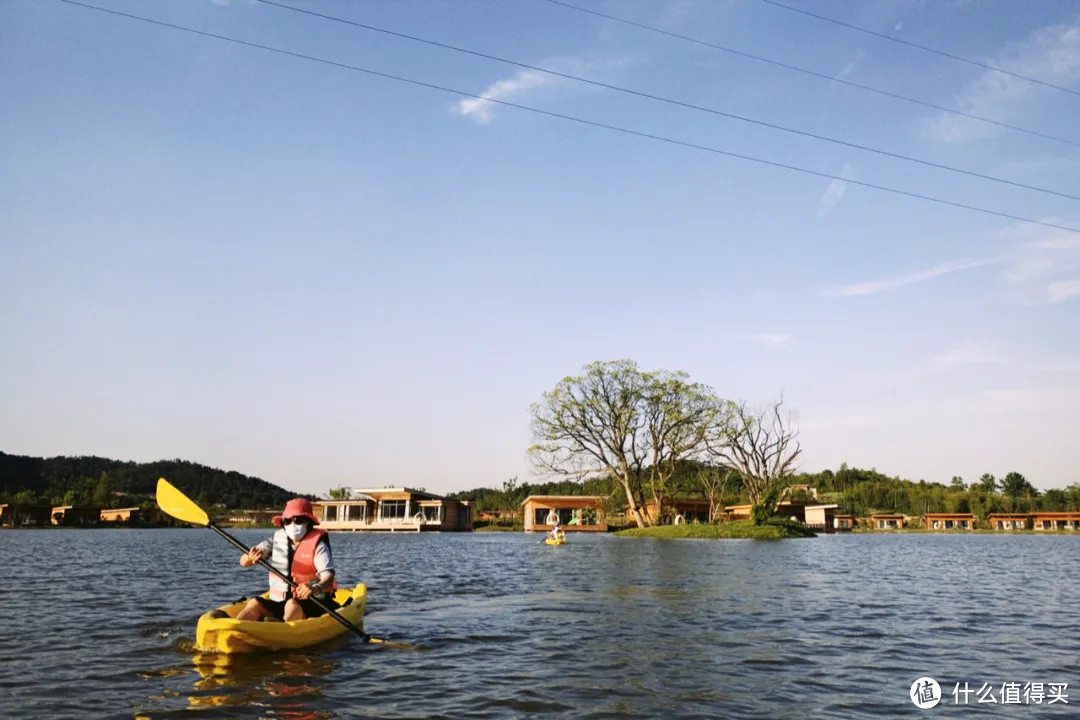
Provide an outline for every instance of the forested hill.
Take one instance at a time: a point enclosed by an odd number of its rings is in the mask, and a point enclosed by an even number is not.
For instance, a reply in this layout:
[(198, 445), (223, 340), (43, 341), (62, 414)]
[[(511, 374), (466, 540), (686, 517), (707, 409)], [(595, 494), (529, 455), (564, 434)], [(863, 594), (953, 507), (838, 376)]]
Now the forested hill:
[(181, 460), (163, 460), (145, 463), (115, 460), (91, 456), (42, 458), (12, 455), (0, 451), (0, 502), (67, 504), (80, 506), (121, 507), (137, 505), (152, 500), (158, 478), (165, 478), (201, 505), (222, 505), (229, 508), (279, 508), (296, 494), (261, 479)]

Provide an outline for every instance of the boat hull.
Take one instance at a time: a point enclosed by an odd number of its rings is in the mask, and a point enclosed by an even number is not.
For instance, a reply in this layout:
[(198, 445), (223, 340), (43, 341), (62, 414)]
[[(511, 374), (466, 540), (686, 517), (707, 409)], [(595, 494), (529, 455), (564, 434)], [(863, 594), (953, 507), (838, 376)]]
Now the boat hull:
[[(246, 604), (242, 601), (217, 608), (228, 617), (213, 617), (218, 611), (209, 611), (199, 618), (196, 631), (196, 645), (200, 651), (230, 654), (299, 649), (327, 641), (351, 631), (328, 614), (313, 618), (290, 622), (241, 621), (234, 618)], [(361, 626), (366, 603), (366, 585), (359, 584), (353, 589), (338, 589), (334, 599), (341, 605), (352, 598), (350, 603), (337, 609), (337, 613), (355, 625)]]

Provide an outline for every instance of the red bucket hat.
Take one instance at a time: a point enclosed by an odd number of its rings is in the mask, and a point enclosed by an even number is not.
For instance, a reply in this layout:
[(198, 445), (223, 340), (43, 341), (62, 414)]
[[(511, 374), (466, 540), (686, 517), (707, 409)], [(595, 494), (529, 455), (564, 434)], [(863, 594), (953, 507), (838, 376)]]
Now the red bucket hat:
[(288, 502), (281, 516), (273, 518), (274, 525), (278, 527), (282, 527), (282, 520), (288, 518), (299, 516), (308, 517), (314, 525), (318, 525), (320, 521), (313, 515), (313, 509), (310, 501), (304, 498), (294, 498)]

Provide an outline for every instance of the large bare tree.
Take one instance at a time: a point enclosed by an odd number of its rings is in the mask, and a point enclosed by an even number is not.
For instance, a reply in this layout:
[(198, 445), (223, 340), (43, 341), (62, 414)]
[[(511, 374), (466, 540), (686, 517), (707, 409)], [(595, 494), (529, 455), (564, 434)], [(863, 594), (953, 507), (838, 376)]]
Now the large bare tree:
[(650, 462), (645, 480), (651, 494), (655, 515), (647, 519), (652, 524), (658, 524), (663, 514), (664, 503), (669, 496), (669, 482), (681, 462), (701, 457), (707, 450), (707, 442), (711, 432), (724, 423), (728, 404), (720, 401), (709, 387), (699, 383), (692, 383), (685, 372), (658, 371), (646, 374), (646, 384), (643, 404), (650, 454)]
[(646, 466), (650, 469), (647, 480), (656, 500), (661, 503), (667, 484), (679, 461), (704, 453), (709, 430), (716, 427), (723, 405), (706, 386), (689, 382), (686, 374), (663, 371), (645, 374), (630, 360), (587, 364), (584, 375), (564, 378), (532, 408), (533, 445), (527, 451), (536, 468), (543, 473), (581, 478), (606, 475), (615, 479), (625, 495), (629, 513), (640, 528), (652, 522), (643, 511), (640, 493)]
[(709, 522), (715, 522), (719, 516), (723, 507), (722, 501), (736, 473), (729, 468), (715, 465), (709, 465), (699, 468), (695, 477), (702, 486), (704, 494), (709, 501)]
[(710, 437), (709, 450), (715, 458), (738, 473), (753, 505), (759, 506), (769, 490), (775, 488), (782, 479), (792, 474), (801, 451), (793, 415), (785, 414), (783, 397), (761, 408), (754, 408), (745, 403), (731, 404), (731, 413)]

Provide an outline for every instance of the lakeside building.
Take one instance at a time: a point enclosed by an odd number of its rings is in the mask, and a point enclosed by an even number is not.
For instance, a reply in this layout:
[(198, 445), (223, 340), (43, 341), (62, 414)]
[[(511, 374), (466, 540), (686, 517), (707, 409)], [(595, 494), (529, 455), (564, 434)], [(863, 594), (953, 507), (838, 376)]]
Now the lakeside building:
[(550, 531), (557, 520), (566, 532), (606, 532), (607, 528), (603, 508), (604, 496), (559, 496), (537, 495), (527, 497), (522, 503), (524, 515), (524, 528), (525, 532)]
[[(835, 511), (839, 505), (793, 501), (781, 501), (775, 507), (773, 512), (782, 517), (791, 518), (800, 523), (816, 522), (818, 524), (824, 523), (827, 510), (828, 516), (835, 519)], [(725, 506), (723, 513), (726, 520), (743, 520), (750, 519), (752, 510), (752, 504), (742, 504), (738, 505)], [(812, 520), (807, 521), (808, 513)]]
[(1028, 520), (1030, 516), (1025, 513), (992, 513), (987, 516), (987, 521), (991, 529), (998, 530), (1023, 530), (1027, 528)]
[(471, 502), (454, 500), (424, 491), (403, 487), (353, 490), (353, 498), (342, 500), (324, 500), (313, 503), (314, 514), (319, 519), (321, 528), (330, 531), (378, 531), (389, 532), (412, 531), (472, 531), (473, 523)]
[(51, 520), (51, 505), (30, 505), (13, 503), (11, 504), (0, 504), (0, 527), (26, 527), (41, 526), (49, 524)]
[(926, 527), (929, 529), (938, 530), (957, 529), (974, 530), (975, 516), (971, 513), (927, 513), (925, 516)]
[(904, 527), (906, 523), (906, 519), (904, 515), (900, 514), (878, 513), (870, 515), (871, 526), (875, 529), (899, 529)]
[(856, 519), (854, 515), (848, 514), (834, 514), (834, 528), (841, 531), (853, 529), (856, 524)]
[(104, 509), (100, 510), (99, 519), (99, 523), (128, 523), (144, 519), (141, 507), (130, 507), (128, 508)]
[(235, 511), (226, 519), (229, 523), (237, 525), (261, 525), (272, 524), (273, 518), (280, 515), (281, 511), (277, 509), (240, 509)]
[(100, 521), (100, 508), (88, 507), (78, 507), (68, 505), (52, 507), (50, 515), (51, 524), (55, 526), (84, 527), (96, 526)]
[(835, 520), (835, 516), (836, 510), (840, 507), (836, 504), (818, 504), (805, 506), (803, 510), (804, 516), (803, 523), (806, 527), (817, 530), (828, 532), (836, 529)]
[(482, 511), (477, 514), (477, 519), (482, 521), (491, 522), (496, 522), (500, 521), (505, 522), (512, 522), (516, 520), (518, 514), (512, 509), (502, 508)]
[(710, 503), (708, 499), (700, 498), (670, 498), (664, 504), (665, 518), (656, 518), (656, 503), (650, 500), (642, 506), (642, 512), (653, 520), (655, 524), (705, 523), (709, 522)]
[(1034, 530), (1038, 531), (1071, 530), (1080, 530), (1080, 512), (1032, 512)]

